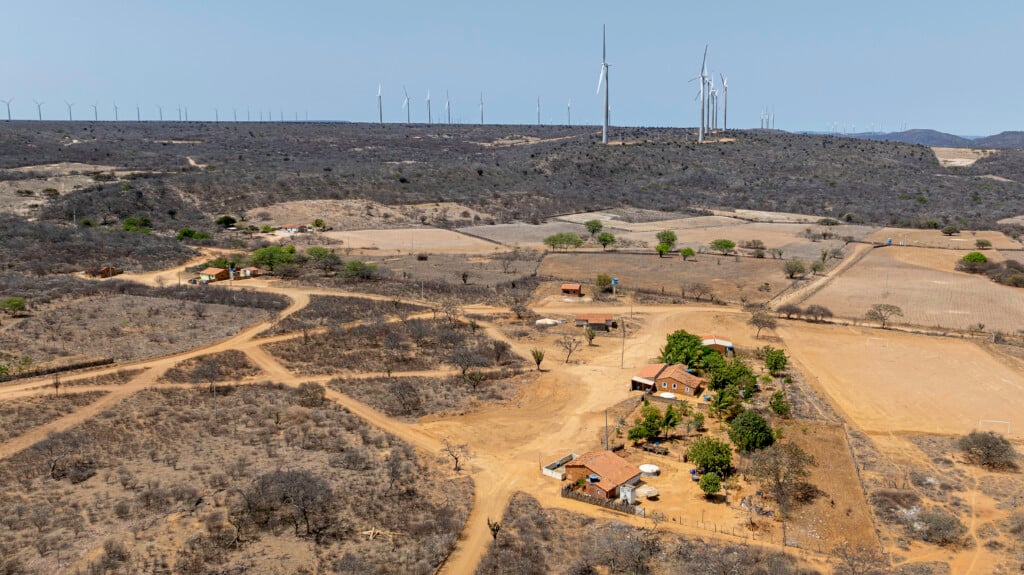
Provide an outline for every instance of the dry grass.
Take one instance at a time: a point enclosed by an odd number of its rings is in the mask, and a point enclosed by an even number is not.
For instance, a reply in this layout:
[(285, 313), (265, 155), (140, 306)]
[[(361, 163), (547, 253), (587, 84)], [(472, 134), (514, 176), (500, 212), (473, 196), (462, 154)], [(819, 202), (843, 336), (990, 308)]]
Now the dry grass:
[(79, 407), (90, 404), (107, 393), (102, 391), (87, 392), (70, 394), (62, 394), (55, 397), (51, 395), (22, 398), (0, 402), (0, 444), (20, 435), (26, 431), (57, 419), (74, 411)]
[[(0, 540), (0, 556), (18, 563), (26, 574), (72, 572), (105, 562), (109, 572), (123, 571), (129, 565), (161, 565), (175, 573), (316, 571), (317, 565), (335, 572), (386, 573), (432, 573), (449, 552), (468, 512), (470, 482), (432, 469), (408, 447), (333, 404), (321, 403), (287, 388), (263, 385), (221, 389), (215, 418), (210, 395), (190, 390), (147, 390), (137, 394), (91, 420), (0, 462), (0, 474), (7, 488), (0, 500), (0, 519), (5, 527)], [(289, 526), (270, 529), (248, 512), (239, 492), (251, 492), (259, 477), (278, 469), (308, 472), (333, 494), (316, 518), (330, 525), (315, 538)], [(379, 528), (385, 535), (369, 539), (363, 531)], [(121, 542), (122, 549), (106, 544), (110, 540)], [(49, 463), (59, 454), (53, 474)]]
[(390, 302), (349, 297), (312, 295), (307, 305), (300, 310), (274, 323), (272, 327), (259, 335), (266, 336), (297, 332), (323, 326), (336, 326), (359, 320), (367, 320), (377, 318), (402, 317), (425, 310), (423, 307), (396, 301)]
[(180, 362), (170, 369), (161, 377), (160, 381), (168, 383), (207, 383), (211, 381), (238, 380), (254, 376), (263, 372), (253, 364), (245, 353), (235, 350), (227, 351), (193, 358)]

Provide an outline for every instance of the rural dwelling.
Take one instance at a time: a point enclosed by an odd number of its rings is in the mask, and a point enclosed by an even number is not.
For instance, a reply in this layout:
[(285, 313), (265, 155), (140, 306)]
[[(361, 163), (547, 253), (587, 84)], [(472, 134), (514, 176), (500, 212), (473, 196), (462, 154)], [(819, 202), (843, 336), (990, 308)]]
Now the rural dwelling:
[(89, 276), (101, 278), (108, 278), (123, 273), (123, 270), (117, 268), (112, 266), (102, 266), (102, 267), (90, 269), (86, 272)]
[(581, 283), (563, 283), (561, 286), (561, 291), (563, 295), (570, 296), (581, 297), (583, 296), (582, 287)]
[(252, 266), (241, 268), (242, 269), (237, 270), (237, 277), (244, 278), (250, 278), (262, 276), (264, 273), (262, 269)]
[(230, 275), (229, 270), (222, 268), (209, 267), (200, 272), (200, 280), (211, 282), (214, 281), (221, 281), (229, 279)]
[(650, 364), (641, 369), (631, 380), (631, 389), (652, 393), (660, 392), (681, 393), (690, 396), (697, 396), (704, 382), (699, 378), (690, 373), (687, 366), (682, 364), (671, 365), (663, 364)]
[(702, 337), (702, 344), (714, 350), (723, 356), (728, 355), (735, 355), (735, 350), (732, 341), (713, 335), (712, 335)]
[(596, 331), (607, 331), (613, 328), (617, 328), (617, 323), (611, 314), (580, 314), (575, 317), (575, 327), (590, 327)]
[(614, 453), (610, 451), (605, 450), (587, 453), (565, 464), (566, 479), (574, 483), (582, 480), (584, 483), (583, 492), (593, 497), (603, 499), (623, 498), (633, 490), (629, 489), (640, 481), (641, 473), (640, 469)]
[(657, 364), (649, 364), (644, 367), (632, 377), (631, 384), (631, 389), (635, 391), (637, 390), (650, 393), (654, 391), (656, 385), (655, 381), (657, 377), (669, 364), (659, 363)]
[(303, 225), (289, 224), (284, 224), (279, 228), (283, 231), (290, 233), (303, 233), (309, 230), (308, 229), (307, 226)]

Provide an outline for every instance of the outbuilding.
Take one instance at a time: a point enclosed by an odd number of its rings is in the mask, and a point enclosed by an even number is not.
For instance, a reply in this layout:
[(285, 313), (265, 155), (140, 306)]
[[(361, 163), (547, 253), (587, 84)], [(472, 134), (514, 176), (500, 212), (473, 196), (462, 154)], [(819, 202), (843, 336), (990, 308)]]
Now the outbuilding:
[(209, 267), (200, 272), (200, 279), (207, 282), (228, 280), (230, 276), (229, 270), (222, 268)]
[(249, 266), (240, 269), (236, 272), (238, 277), (245, 278), (250, 278), (262, 276), (264, 273), (262, 269), (253, 266)]
[(617, 323), (611, 314), (583, 314), (575, 316), (575, 327), (589, 327), (597, 331), (606, 331), (617, 327)]
[(732, 341), (715, 335), (710, 335), (702, 337), (702, 344), (714, 350), (723, 356), (735, 354), (735, 349)]
[(610, 451), (605, 450), (587, 453), (565, 464), (566, 479), (572, 482), (584, 481), (583, 491), (593, 497), (601, 499), (625, 498), (632, 495), (633, 490), (629, 488), (635, 486), (640, 481), (641, 473), (640, 469), (614, 453)]
[(577, 297), (583, 297), (582, 286), (580, 283), (563, 283), (561, 286), (561, 291), (563, 295)]

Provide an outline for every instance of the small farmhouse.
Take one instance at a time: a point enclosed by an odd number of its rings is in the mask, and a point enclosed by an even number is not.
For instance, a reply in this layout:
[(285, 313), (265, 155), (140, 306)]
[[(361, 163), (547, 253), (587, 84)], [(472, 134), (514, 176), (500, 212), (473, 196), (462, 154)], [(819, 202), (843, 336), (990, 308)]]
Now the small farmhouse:
[(237, 270), (237, 277), (244, 278), (250, 278), (262, 276), (264, 273), (262, 269), (252, 266), (241, 268), (242, 269)]
[(103, 266), (98, 268), (94, 268), (87, 271), (86, 274), (93, 277), (106, 278), (121, 274), (124, 271), (112, 266)]
[(617, 327), (617, 323), (611, 314), (583, 314), (575, 316), (575, 327), (590, 327), (596, 331), (606, 331)]
[(650, 393), (661, 392), (680, 393), (690, 396), (696, 396), (703, 386), (703, 380), (689, 372), (687, 366), (682, 364), (671, 365), (663, 364), (650, 364), (641, 369), (631, 380), (631, 389), (643, 391)]
[(610, 451), (595, 451), (583, 455), (565, 464), (566, 479), (572, 482), (585, 481), (583, 491), (592, 497), (604, 499), (624, 498), (626, 492), (633, 492), (628, 488), (636, 485), (640, 481), (641, 473), (640, 469), (614, 453)]
[(567, 296), (582, 297), (583, 294), (582, 289), (582, 285), (579, 283), (563, 283), (561, 286), (561, 290), (562, 294)]
[(222, 268), (209, 267), (200, 272), (200, 280), (211, 282), (214, 281), (221, 281), (229, 279), (230, 275), (229, 270)]
[(734, 346), (732, 341), (713, 335), (711, 335), (702, 337), (702, 344), (714, 350), (723, 356), (735, 354)]
[(290, 233), (304, 233), (308, 231), (308, 227), (304, 225), (290, 224), (284, 224), (279, 228), (283, 231)]

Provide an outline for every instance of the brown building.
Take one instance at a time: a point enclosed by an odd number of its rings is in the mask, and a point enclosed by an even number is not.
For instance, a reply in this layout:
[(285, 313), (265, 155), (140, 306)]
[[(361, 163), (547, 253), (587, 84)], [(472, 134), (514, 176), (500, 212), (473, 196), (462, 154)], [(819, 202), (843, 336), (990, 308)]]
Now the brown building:
[(710, 335), (702, 337), (702, 344), (714, 350), (723, 356), (735, 354), (734, 346), (732, 341), (713, 335)]
[(590, 327), (596, 331), (608, 331), (609, 329), (617, 327), (617, 323), (611, 314), (583, 314), (575, 316), (575, 327)]
[(565, 464), (566, 479), (573, 483), (582, 479), (585, 483), (584, 492), (593, 497), (604, 499), (612, 499), (620, 497), (620, 488), (624, 485), (635, 485), (640, 479), (641, 473), (639, 468), (610, 451), (594, 451), (583, 455)]
[(238, 277), (245, 278), (249, 278), (258, 277), (264, 274), (263, 270), (257, 267), (249, 266), (238, 270)]
[(204, 281), (221, 281), (229, 279), (230, 273), (228, 269), (211, 267), (200, 272), (200, 279)]
[(563, 283), (561, 286), (561, 291), (563, 295), (578, 297), (582, 297), (583, 294), (582, 289), (582, 285), (578, 283)]
[(680, 393), (690, 396), (697, 396), (703, 386), (703, 380), (687, 371), (687, 366), (682, 364), (671, 365), (665, 364), (650, 364), (641, 369), (631, 380), (631, 389), (644, 391), (650, 393), (668, 392), (673, 393)]

